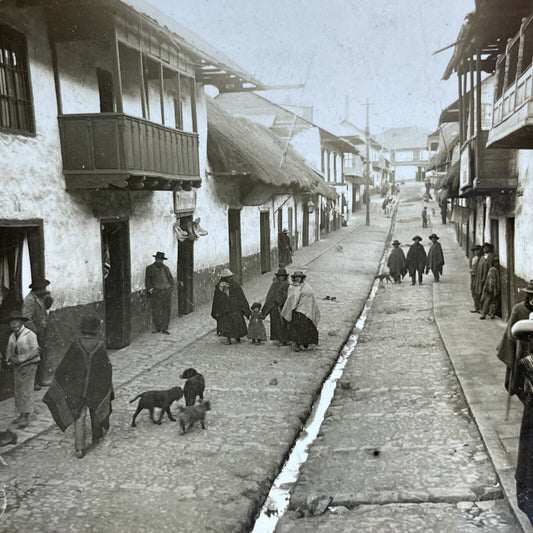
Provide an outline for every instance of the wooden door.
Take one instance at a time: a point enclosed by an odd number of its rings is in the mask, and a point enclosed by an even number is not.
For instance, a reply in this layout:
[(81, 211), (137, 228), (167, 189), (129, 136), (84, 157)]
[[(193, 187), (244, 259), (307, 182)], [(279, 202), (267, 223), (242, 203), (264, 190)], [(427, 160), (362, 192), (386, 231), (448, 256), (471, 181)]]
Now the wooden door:
[(294, 227), (293, 220), (293, 209), (294, 208), (290, 207), (288, 209), (288, 213), (287, 217), (288, 221), (288, 225), (289, 235), (291, 239), (291, 243), (293, 243), (295, 239), (294, 240), (294, 235), (293, 231)]
[(102, 222), (101, 228), (102, 240), (102, 257), (104, 281), (104, 295), (106, 342), (107, 348), (122, 348), (130, 343), (131, 331), (131, 276), (129, 230), (129, 223), (126, 219), (121, 221)]
[(280, 207), (277, 212), (277, 227), (278, 233), (281, 233), (283, 229), (283, 215), (282, 208)]
[[(177, 290), (178, 296), (178, 314), (183, 315), (191, 313), (194, 309), (193, 270), (194, 272), (194, 241), (188, 239), (184, 241), (178, 240), (177, 274), (178, 286)], [(187, 225), (193, 221), (192, 215), (180, 217), (180, 228), (187, 228)]]
[(303, 210), (303, 215), (302, 238), (302, 244), (305, 248), (309, 243), (309, 213), (306, 204), (304, 203), (302, 208)]
[(234, 274), (237, 281), (242, 284), (242, 260), (241, 237), (241, 227), (240, 210), (236, 209), (229, 209), (228, 212), (229, 248), (230, 269)]
[(261, 270), (261, 274), (271, 271), (271, 261), (270, 248), (271, 244), (270, 239), (270, 229), (269, 212), (265, 211), (260, 213), (260, 252)]
[(507, 318), (509, 317), (511, 310), (517, 299), (517, 289), (515, 281), (515, 255), (514, 251), (515, 231), (515, 217), (511, 217), (507, 219), (506, 226), (506, 239), (507, 261), (507, 268), (506, 299), (507, 305), (505, 310)]
[(295, 201), (294, 210), (294, 233), (293, 250), (297, 250), (299, 247), (299, 239), (298, 218), (298, 211), (297, 204)]
[(490, 241), (492, 245), (493, 243), (494, 248), (494, 252), (497, 257), (499, 254), (499, 221), (496, 219), (491, 219), (490, 224)]

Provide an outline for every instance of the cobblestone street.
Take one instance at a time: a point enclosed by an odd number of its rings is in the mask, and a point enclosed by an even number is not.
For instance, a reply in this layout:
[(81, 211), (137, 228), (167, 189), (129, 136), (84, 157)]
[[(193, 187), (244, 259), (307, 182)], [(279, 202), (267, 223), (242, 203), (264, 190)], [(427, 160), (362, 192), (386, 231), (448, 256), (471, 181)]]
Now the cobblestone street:
[[(408, 275), (400, 285), (388, 284), (379, 289), (365, 327), (337, 388), (317, 440), (311, 449), (291, 498), (290, 510), (281, 520), (276, 530), (280, 533), (315, 531), (407, 532), (440, 531), (467, 532), (480, 530), (510, 532), (521, 531), (499, 484), (495, 470), (466, 403), (433, 316), (433, 281), (430, 273), (421, 285), (411, 286)], [(414, 235), (421, 234), (427, 252), (429, 234), (442, 228), (440, 224), (422, 230), (419, 215), (421, 202), (405, 202), (400, 205), (393, 237), (399, 239), (406, 252)], [(445, 268), (441, 285), (449, 283)], [(329, 510), (323, 515), (324, 503), (330, 501)]]

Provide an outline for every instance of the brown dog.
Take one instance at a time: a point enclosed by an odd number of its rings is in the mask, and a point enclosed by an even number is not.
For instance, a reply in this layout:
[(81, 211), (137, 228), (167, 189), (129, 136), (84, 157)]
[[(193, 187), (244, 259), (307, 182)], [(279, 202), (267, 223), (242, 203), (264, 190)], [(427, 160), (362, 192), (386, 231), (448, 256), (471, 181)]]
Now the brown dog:
[(191, 406), (195, 404), (197, 395), (202, 401), (205, 388), (205, 381), (203, 375), (199, 373), (193, 368), (187, 368), (180, 376), (181, 379), (187, 379), (183, 389), (186, 406)]
[(210, 410), (210, 402), (208, 401), (200, 400), (199, 404), (195, 406), (185, 406), (187, 407), (180, 406), (179, 409), (178, 420), (183, 434), (187, 432), (197, 421), (200, 421), (202, 429), (206, 430), (205, 421), (206, 412)]
[[(167, 390), (156, 390), (146, 391), (138, 395), (128, 403), (132, 403), (140, 398), (137, 408), (132, 420), (132, 427), (136, 427), (135, 420), (139, 413), (144, 409), (149, 409), (151, 421), (156, 424), (160, 424), (163, 416), (163, 410), (171, 421), (177, 421), (172, 415), (170, 409), (171, 404), (175, 401), (177, 401), (183, 396), (183, 392), (182, 388), (178, 386)], [(154, 408), (159, 408), (162, 410), (159, 419), (155, 421), (153, 414)]]

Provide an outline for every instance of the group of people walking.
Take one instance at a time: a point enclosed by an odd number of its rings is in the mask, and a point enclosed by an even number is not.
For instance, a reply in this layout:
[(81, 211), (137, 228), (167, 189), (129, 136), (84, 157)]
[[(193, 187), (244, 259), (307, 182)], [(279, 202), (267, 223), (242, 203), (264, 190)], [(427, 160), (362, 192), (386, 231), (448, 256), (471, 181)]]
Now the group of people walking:
[(435, 282), (439, 282), (443, 271), (443, 267), (445, 263), (442, 248), (439, 242), (439, 236), (434, 233), (428, 237), (432, 243), (427, 254), (421, 243), (423, 239), (418, 234), (412, 239), (415, 242), (410, 246), (406, 256), (400, 246), (401, 244), (397, 239), (392, 242), (393, 249), (388, 259), (387, 266), (394, 283), (399, 283), (408, 272), (411, 279), (411, 285), (416, 285), (417, 278), (419, 284), (422, 284), (424, 271), (427, 275), (431, 270)]
[[(313, 290), (306, 281), (306, 274), (301, 271), (295, 271), (289, 276), (285, 268), (280, 267), (276, 273), (268, 292), (263, 306), (258, 302), (253, 303), (251, 309), (241, 286), (234, 280), (234, 274), (227, 268), (222, 271), (214, 292), (211, 315), (217, 321), (217, 334), (225, 339), (225, 344), (232, 345), (232, 339), (239, 344), (244, 336), (256, 344), (267, 339), (263, 320), (270, 315), (270, 339), (280, 346), (291, 344), (294, 351), (299, 351), (313, 344), (318, 344), (318, 325), (320, 314)], [(248, 327), (244, 318), (249, 319)]]

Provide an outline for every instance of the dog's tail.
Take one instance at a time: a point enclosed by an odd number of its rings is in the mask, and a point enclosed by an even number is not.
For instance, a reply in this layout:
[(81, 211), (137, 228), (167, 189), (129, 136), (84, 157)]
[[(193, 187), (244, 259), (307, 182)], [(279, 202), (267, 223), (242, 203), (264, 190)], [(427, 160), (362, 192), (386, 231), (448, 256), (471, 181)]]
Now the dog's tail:
[(129, 403), (133, 403), (134, 402), (141, 397), (143, 393), (141, 393), (136, 396), (136, 397), (129, 401)]

